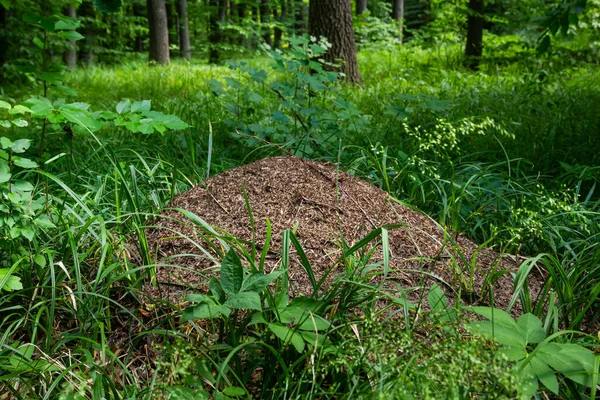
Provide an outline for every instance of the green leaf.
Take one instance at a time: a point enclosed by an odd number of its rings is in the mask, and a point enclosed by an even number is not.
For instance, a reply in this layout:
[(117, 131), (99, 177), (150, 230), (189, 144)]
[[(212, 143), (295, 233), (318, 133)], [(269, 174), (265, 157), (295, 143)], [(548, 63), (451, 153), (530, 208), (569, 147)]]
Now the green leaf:
[(537, 50), (537, 52), (538, 54), (542, 54), (546, 52), (549, 48), (551, 44), (550, 34), (546, 34), (543, 38), (538, 45)]
[(225, 305), (235, 309), (243, 309), (262, 310), (261, 306), (260, 297), (257, 292), (240, 292), (229, 297), (224, 304)]
[(219, 299), (223, 299), (221, 298), (225, 297), (225, 293), (222, 288), (220, 281), (214, 277), (211, 277), (209, 281), (209, 289), (214, 298)]
[(129, 111), (131, 108), (131, 104), (130, 100), (126, 99), (124, 99), (117, 104), (116, 109), (116, 110), (118, 114), (122, 114), (125, 112), (129, 112)]
[(530, 361), (531, 368), (534, 372), (536, 376), (543, 385), (554, 393), (558, 395), (558, 382), (555, 374), (553, 370), (545, 363), (537, 357), (533, 357)]
[(51, 220), (48, 215), (42, 215), (40, 216), (34, 220), (35, 225), (39, 226), (37, 227), (45, 228), (49, 229), (56, 228), (56, 227)]
[(7, 128), (7, 129), (11, 127), (11, 124), (9, 120), (0, 120), (0, 127)]
[(45, 267), (47, 262), (46, 263), (46, 258), (42, 255), (38, 254), (34, 256), (34, 262), (41, 267)]
[(121, 0), (92, 0), (93, 4), (101, 11), (105, 13), (112, 13), (116, 12), (120, 9), (122, 4)]
[(5, 160), (0, 159), (0, 183), (4, 183), (9, 181), (12, 175), (11, 176), (10, 170), (8, 165)]
[(0, 145), (1, 145), (3, 149), (8, 149), (12, 147), (13, 143), (11, 140), (5, 137), (1, 137), (0, 140)]
[(230, 396), (236, 397), (243, 396), (247, 393), (246, 392), (243, 388), (240, 387), (230, 386), (228, 387), (227, 387), (223, 390), (223, 394)]
[(546, 333), (542, 326), (542, 322), (534, 314), (528, 313), (523, 315), (518, 319), (517, 323), (518, 329), (527, 343), (539, 343), (545, 339)]
[(131, 113), (150, 111), (151, 107), (151, 101), (147, 100), (142, 100), (144, 101), (135, 101), (131, 106)]
[(34, 37), (32, 41), (34, 45), (38, 47), (39, 49), (43, 50), (44, 48), (44, 43), (38, 37)]
[(12, 151), (16, 153), (21, 153), (25, 152), (29, 148), (31, 144), (31, 140), (27, 139), (19, 139), (15, 141), (11, 147)]
[(546, 343), (537, 349), (536, 357), (548, 364), (557, 371), (574, 381), (583, 385), (590, 387), (592, 383), (592, 376), (594, 369), (594, 353), (590, 350), (577, 344), (567, 343)]
[(245, 278), (242, 285), (242, 291), (255, 292), (260, 292), (270, 284), (274, 280), (278, 278), (284, 271), (275, 271), (277, 272), (270, 273), (266, 275), (262, 273), (254, 273)]
[(8, 102), (0, 100), (0, 109), (4, 109), (11, 110), (12, 107)]
[(20, 118), (18, 118), (11, 121), (13, 124), (14, 125), (18, 127), (26, 127), (28, 126), (28, 122), (27, 121)]
[(224, 291), (228, 294), (235, 294), (239, 292), (242, 286), (243, 280), (243, 270), (240, 258), (234, 250), (231, 248), (222, 261), (220, 274), (221, 276), (221, 285)]
[(503, 310), (490, 307), (468, 307), (467, 309), (472, 311), (492, 321), (496, 324), (502, 325), (516, 329), (517, 329), (517, 324), (510, 314)]
[(285, 343), (290, 342), (299, 353), (302, 353), (305, 347), (305, 342), (301, 335), (293, 330), (285, 326), (269, 323), (268, 326), (271, 331), (281, 340)]
[(29, 159), (20, 157), (14, 157), (13, 161), (15, 165), (19, 166), (19, 167), (28, 169), (33, 168), (37, 168), (38, 164), (35, 162)]
[(222, 315), (229, 316), (231, 312), (230, 308), (223, 305), (219, 305), (212, 302), (207, 302), (195, 306), (189, 307), (185, 309), (182, 315), (183, 320), (186, 321), (198, 319), (213, 319), (221, 317)]
[(51, 102), (46, 98), (42, 97), (40, 98), (32, 98), (28, 99), (25, 103), (29, 106), (32, 112), (32, 116), (37, 117), (45, 117), (52, 112), (54, 108)]
[(467, 326), (472, 332), (494, 340), (499, 343), (508, 346), (515, 347), (519, 349), (525, 349), (526, 343), (520, 332), (513, 328), (510, 328), (499, 324), (495, 324), (490, 321), (481, 321), (468, 324)]
[(0, 268), (0, 283), (5, 282), (1, 287), (0, 285), (0, 290), (12, 291), (17, 290), (22, 290), (23, 288), (20, 278), (14, 275), (9, 275), (11, 269), (7, 268)]
[(28, 113), (32, 113), (32, 110), (29, 108), (22, 105), (16, 105), (9, 113), (12, 115), (22, 115)]
[(21, 229), (21, 235), (30, 241), (34, 241), (33, 240), (35, 236), (35, 232), (34, 229), (30, 226), (26, 226)]
[(26, 192), (29, 191), (33, 191), (34, 187), (30, 182), (22, 180), (18, 180), (14, 182), (13, 181), (12, 187), (17, 190)]
[(67, 40), (72, 41), (78, 41), (85, 38), (84, 37), (84, 36), (77, 32), (73, 31), (66, 31), (58, 33)]
[(447, 299), (444, 293), (441, 289), (438, 284), (434, 284), (431, 288), (428, 295), (428, 301), (429, 305), (434, 312), (442, 312), (446, 310), (447, 306)]
[(40, 77), (45, 81), (52, 84), (56, 84), (61, 82), (63, 81), (65, 77), (62, 73), (56, 72), (40, 72)]

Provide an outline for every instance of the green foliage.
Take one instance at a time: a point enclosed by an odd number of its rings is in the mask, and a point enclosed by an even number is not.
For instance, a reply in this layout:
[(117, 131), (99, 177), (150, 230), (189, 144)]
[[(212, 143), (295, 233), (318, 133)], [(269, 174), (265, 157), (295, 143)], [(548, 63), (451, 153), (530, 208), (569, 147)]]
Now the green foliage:
[(484, 307), (471, 307), (470, 310), (490, 320), (470, 323), (469, 328), (475, 333), (490, 338), (503, 346), (499, 352), (510, 361), (517, 362), (516, 366), (524, 378), (524, 393), (532, 397), (538, 390), (538, 381), (555, 394), (559, 395), (559, 385), (555, 371), (584, 386), (594, 387), (598, 379), (596, 375), (600, 372), (596, 370), (594, 352), (576, 343), (561, 343), (553, 340), (569, 333), (565, 331), (556, 333), (547, 337), (547, 331), (548, 327), (544, 328), (540, 319), (529, 313), (521, 315), (516, 322), (509, 314), (502, 310)]

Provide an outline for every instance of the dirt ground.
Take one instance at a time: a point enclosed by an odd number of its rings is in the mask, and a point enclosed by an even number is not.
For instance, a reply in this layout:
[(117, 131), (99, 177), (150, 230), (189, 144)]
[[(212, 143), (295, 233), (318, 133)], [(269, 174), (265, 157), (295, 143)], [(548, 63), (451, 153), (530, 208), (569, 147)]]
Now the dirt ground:
[[(189, 210), (214, 227), (221, 228), (237, 238), (249, 241), (253, 239), (252, 225), (245, 199), (244, 190), (251, 207), (255, 229), (254, 234), (259, 255), (265, 243), (268, 217), (272, 226), (272, 238), (265, 268), (268, 272), (279, 267), (283, 230), (294, 229), (318, 280), (333, 266), (328, 282), (346, 270), (344, 263), (337, 262), (342, 253), (342, 239), (350, 247), (379, 226), (400, 225), (388, 230), (389, 252), (389, 272), (385, 278), (381, 274), (373, 279), (395, 293), (400, 288), (411, 290), (412, 300), (437, 281), (452, 301), (460, 294), (462, 304), (489, 304), (489, 291), (482, 290), (486, 276), (496, 271), (504, 271), (493, 285), (493, 299), (495, 307), (506, 308), (513, 293), (513, 280), (509, 273), (518, 270), (519, 258), (511, 256), (500, 256), (490, 249), (482, 248), (463, 237), (443, 230), (430, 218), (404, 205), (373, 185), (339, 170), (335, 165), (319, 163), (289, 156), (265, 159), (221, 173), (175, 198), (171, 209), (165, 211), (149, 232), (148, 238), (159, 265), (156, 269), (158, 287), (147, 284), (146, 294), (179, 303), (188, 292), (207, 290), (205, 284), (218, 266), (214, 251), (210, 250), (201, 230), (173, 207)], [(290, 268), (290, 291), (293, 296), (311, 294), (312, 287), (296, 253), (292, 252)], [(383, 249), (378, 245), (368, 263), (382, 269)], [(538, 292), (544, 280), (537, 272), (531, 276), (529, 283), (533, 293)]]

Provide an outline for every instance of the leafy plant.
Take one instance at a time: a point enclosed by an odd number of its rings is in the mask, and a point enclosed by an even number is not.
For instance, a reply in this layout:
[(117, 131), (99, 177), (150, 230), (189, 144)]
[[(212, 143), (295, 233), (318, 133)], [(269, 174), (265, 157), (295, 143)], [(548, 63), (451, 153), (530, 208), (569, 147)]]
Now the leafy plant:
[(516, 362), (516, 366), (526, 380), (524, 390), (529, 396), (533, 396), (538, 390), (538, 381), (555, 394), (559, 395), (559, 384), (556, 373), (563, 375), (567, 378), (585, 387), (594, 387), (598, 381), (598, 374), (594, 352), (576, 343), (562, 343), (555, 340), (562, 336), (577, 332), (560, 331), (548, 336), (541, 320), (531, 313), (521, 315), (516, 321), (506, 311), (485, 307), (469, 307), (468, 309), (488, 319), (488, 321), (479, 321), (470, 323), (468, 327), (473, 332), (491, 339), (502, 345), (499, 351), (511, 361)]

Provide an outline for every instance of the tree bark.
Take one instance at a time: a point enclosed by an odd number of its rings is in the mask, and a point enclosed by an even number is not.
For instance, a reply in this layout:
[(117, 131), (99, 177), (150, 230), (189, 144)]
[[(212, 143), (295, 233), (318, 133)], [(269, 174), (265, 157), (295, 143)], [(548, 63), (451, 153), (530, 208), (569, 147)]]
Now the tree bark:
[(154, 61), (162, 65), (166, 65), (170, 64), (168, 23), (167, 12), (165, 4), (165, 0), (147, 0), (148, 17), (149, 27), (149, 61)]
[(191, 59), (190, 32), (189, 34), (189, 20), (187, 6), (187, 0), (179, 0), (178, 6), (179, 24), (180, 50), (180, 54), (182, 58), (189, 60)]
[(220, 61), (220, 54), (219, 47), (221, 40), (221, 33), (219, 25), (220, 11), (220, 0), (210, 0), (209, 3), (210, 8), (209, 27), (209, 33), (208, 37), (210, 46), (209, 51), (209, 64), (218, 64)]
[(4, 6), (0, 5), (0, 67), (7, 61), (8, 40), (6, 36), (8, 31), (7, 28), (7, 11)]
[(343, 62), (339, 70), (345, 74), (345, 79), (356, 83), (361, 82), (362, 78), (359, 71), (356, 55), (356, 49), (352, 19), (352, 10), (350, 0), (310, 0), (309, 7), (309, 31), (312, 36), (318, 37), (323, 36), (327, 38), (331, 46), (325, 56), (326, 61), (336, 63), (341, 59)]
[(356, 0), (356, 15), (360, 15), (364, 13), (366, 11), (367, 7), (367, 0)]
[(260, 0), (260, 15), (261, 25), (262, 37), (265, 43), (270, 46), (272, 45), (271, 36), (271, 30), (268, 24), (270, 23), (271, 13), (270, 9), (269, 0)]
[[(63, 60), (65, 64), (68, 69), (75, 69), (77, 65), (77, 45), (76, 41), (69, 41), (67, 44), (67, 48), (63, 54)], [(68, 17), (75, 18), (77, 17), (76, 7), (73, 3), (69, 3), (67, 7), (65, 13)]]
[(483, 36), (484, 20), (483, 16), (484, 12), (484, 0), (469, 0), (468, 8), (467, 27), (467, 37), (465, 49), (466, 66), (474, 71), (478, 71), (483, 50)]
[[(282, 0), (280, 7), (280, 13), (277, 17), (277, 9), (275, 6), (273, 9), (273, 17), (278, 18), (279, 24), (284, 25), (287, 19), (287, 0)], [(276, 27), (274, 31), (274, 48), (281, 48), (281, 42), (283, 35), (283, 31), (281, 27)]]
[(404, 33), (403, 34), (404, 20), (404, 0), (394, 0), (393, 5), (392, 14), (392, 18), (397, 21), (399, 32), (399, 37), (401, 42), (403, 41)]

